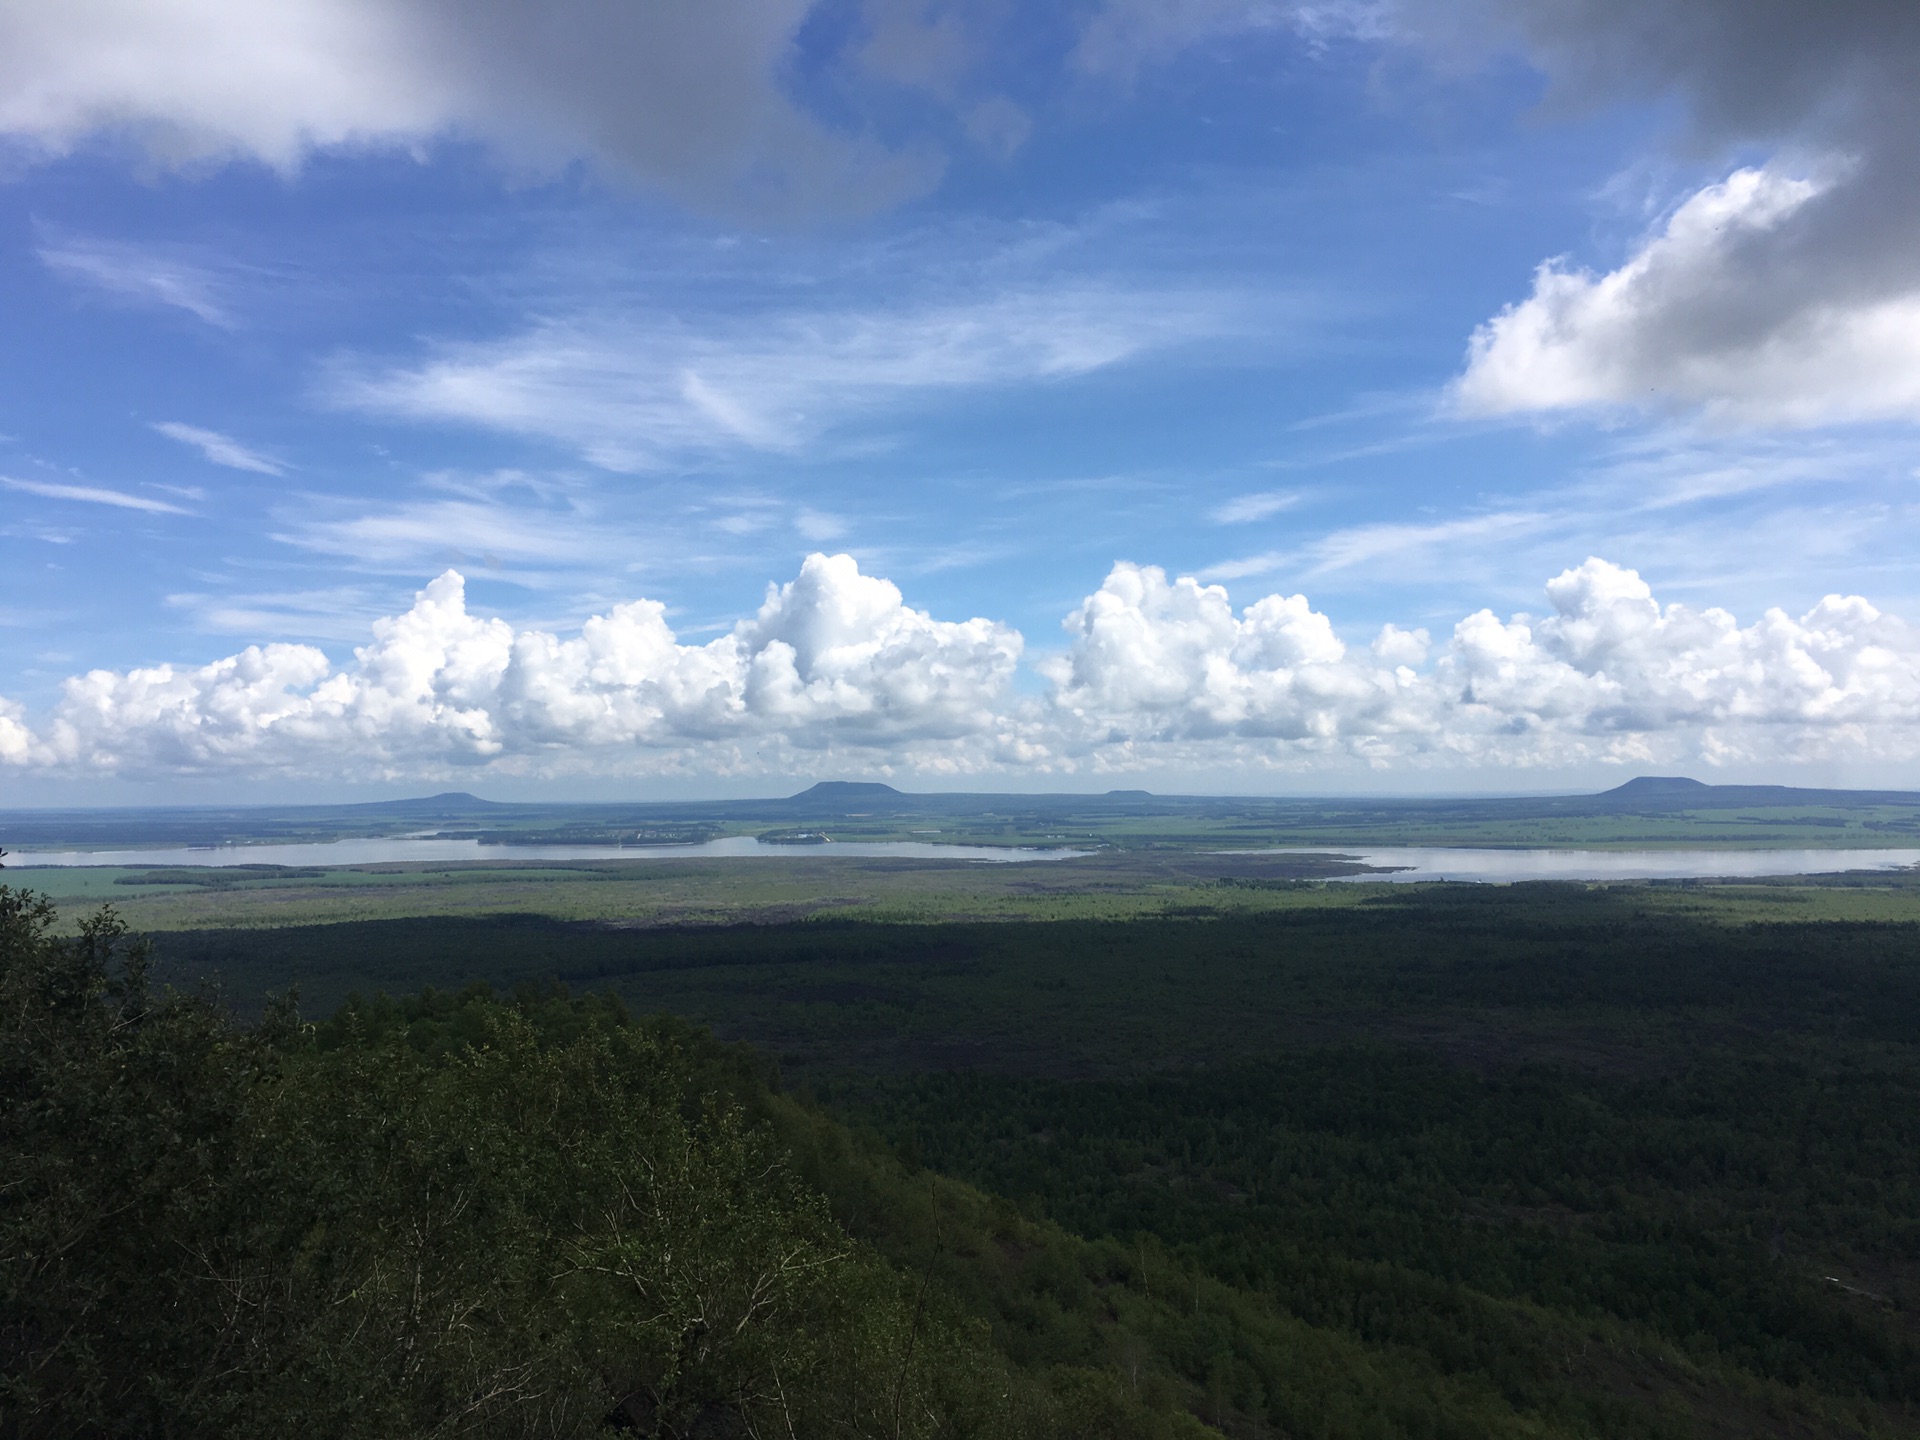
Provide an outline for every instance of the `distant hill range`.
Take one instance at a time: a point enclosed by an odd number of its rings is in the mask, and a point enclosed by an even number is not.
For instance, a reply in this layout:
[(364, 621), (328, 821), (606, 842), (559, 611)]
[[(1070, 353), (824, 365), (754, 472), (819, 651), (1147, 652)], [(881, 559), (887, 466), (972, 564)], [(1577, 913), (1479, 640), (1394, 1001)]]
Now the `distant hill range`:
[(312, 840), (421, 832), (505, 837), (507, 831), (586, 840), (626, 827), (671, 839), (670, 827), (761, 823), (783, 827), (865, 818), (982, 819), (1062, 827), (1078, 816), (1092, 825), (1128, 819), (1230, 818), (1254, 823), (1365, 826), (1400, 821), (1476, 822), (1734, 810), (1920, 808), (1920, 792), (1817, 789), (1767, 785), (1710, 785), (1688, 777), (1644, 776), (1592, 795), (1520, 797), (1275, 797), (1160, 795), (1134, 788), (1097, 793), (910, 793), (881, 782), (826, 780), (794, 795), (758, 799), (681, 802), (497, 802), (462, 792), (342, 805), (166, 807), (0, 811), (0, 843), (17, 850)]
[(1463, 807), (1523, 810), (1557, 814), (1600, 813), (1660, 813), (1680, 810), (1885, 805), (1920, 806), (1920, 792), (1817, 789), (1769, 785), (1712, 785), (1689, 777), (1643, 776), (1593, 795), (1442, 798), (1380, 797), (1254, 797), (1158, 795), (1141, 789), (1111, 790), (1101, 794), (909, 793), (879, 782), (824, 781), (786, 799), (714, 803), (715, 810), (743, 807), (794, 814), (1031, 812), (1042, 810), (1171, 813), (1216, 807), (1361, 810), (1455, 810)]
[(1596, 809), (1642, 811), (1802, 806), (1920, 805), (1920, 792), (1869, 790), (1818, 789), (1768, 785), (1711, 785), (1691, 778), (1645, 776), (1591, 797), (1571, 797), (1576, 803), (1583, 802)]

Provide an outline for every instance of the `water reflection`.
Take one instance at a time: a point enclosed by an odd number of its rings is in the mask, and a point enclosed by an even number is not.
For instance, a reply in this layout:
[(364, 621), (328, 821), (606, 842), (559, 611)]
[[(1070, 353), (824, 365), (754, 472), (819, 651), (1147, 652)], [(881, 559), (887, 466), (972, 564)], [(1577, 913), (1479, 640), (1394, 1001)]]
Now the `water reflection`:
[(353, 839), (314, 843), (232, 845), (101, 851), (19, 851), (8, 856), (8, 869), (39, 866), (228, 867), (243, 865), (330, 866), (402, 862), (448, 863), (508, 860), (644, 860), (686, 858), (774, 858), (847, 857), (933, 859), (1009, 863), (1059, 860), (1087, 853), (1079, 850), (978, 846), (916, 842), (839, 842), (827, 844), (766, 844), (751, 836), (734, 836), (696, 844), (631, 846), (483, 844), (477, 840), (400, 837)]
[(1444, 880), (1502, 883), (1529, 880), (1603, 881), (1608, 880), (1773, 877), (1863, 871), (1901, 871), (1920, 864), (1920, 849), (1646, 850), (1626, 851), (1396, 847), (1376, 849), (1309, 850), (1301, 848), (1252, 852), (1270, 854), (1340, 854), (1373, 866), (1394, 869), (1394, 873), (1331, 877), (1347, 881), (1388, 881), (1401, 883)]

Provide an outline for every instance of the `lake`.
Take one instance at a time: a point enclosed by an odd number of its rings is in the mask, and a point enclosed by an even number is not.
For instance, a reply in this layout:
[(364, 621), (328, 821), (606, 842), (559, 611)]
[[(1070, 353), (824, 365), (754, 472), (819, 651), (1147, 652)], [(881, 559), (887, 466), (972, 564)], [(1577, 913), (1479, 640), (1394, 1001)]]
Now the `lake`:
[(766, 844), (751, 836), (733, 836), (696, 844), (631, 846), (589, 845), (483, 844), (477, 840), (412, 837), (385, 837), (309, 843), (270, 843), (118, 850), (56, 851), (17, 851), (7, 856), (7, 869), (42, 866), (225, 867), (242, 865), (333, 866), (402, 862), (438, 863), (513, 860), (646, 860), (688, 858), (907, 858), (1012, 863), (1059, 860), (1088, 853), (1080, 850), (977, 846), (915, 842), (839, 842), (827, 844)]
[(1502, 883), (1529, 880), (1587, 881), (1706, 878), (1752, 878), (1823, 874), (1860, 870), (1896, 872), (1920, 864), (1920, 849), (1823, 849), (1734, 850), (1718, 849), (1604, 851), (1560, 849), (1482, 849), (1458, 847), (1396, 847), (1373, 849), (1292, 848), (1233, 854), (1338, 854), (1377, 867), (1398, 867), (1393, 874), (1328, 877), (1344, 881), (1388, 881), (1402, 883), (1444, 880)]
[[(650, 846), (486, 844), (470, 839), (442, 839), (402, 836), (301, 843), (76, 851), (21, 851), (8, 856), (7, 869), (41, 866), (228, 867), (241, 865), (336, 866), (400, 862), (467, 863), (478, 861), (871, 858), (1017, 863), (1061, 861), (1094, 853), (1085, 850), (979, 846), (925, 842), (842, 842), (815, 845), (769, 844), (750, 836), (729, 837), (696, 844)], [(1217, 854), (1338, 854), (1393, 873), (1329, 877), (1348, 882), (1607, 880), (1776, 877), (1860, 870), (1894, 872), (1920, 864), (1920, 849), (1639, 850), (1623, 851), (1441, 847), (1292, 847)]]

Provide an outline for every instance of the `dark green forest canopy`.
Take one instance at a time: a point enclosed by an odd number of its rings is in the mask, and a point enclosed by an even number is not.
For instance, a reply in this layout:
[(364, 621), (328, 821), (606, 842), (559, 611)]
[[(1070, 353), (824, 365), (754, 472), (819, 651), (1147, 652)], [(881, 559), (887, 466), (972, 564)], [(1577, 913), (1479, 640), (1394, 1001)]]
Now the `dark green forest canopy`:
[[(800, 1433), (895, 1433), (888, 1378), (910, 1373), (926, 1433), (1124, 1434), (1806, 1436), (1915, 1433), (1920, 1387), (1920, 927), (1905, 923), (1727, 923), (1663, 911), (1632, 887), (1425, 888), (1335, 907), (1119, 922), (891, 926), (834, 922), (634, 931), (542, 920), (416, 921), (163, 936), (156, 970), (184, 985), (218, 979), (265, 1023), (237, 1028), (206, 1002), (161, 996), (120, 969), (110, 933), (62, 943), (41, 929), (8, 976), (99, 962), (98, 1025), (60, 1042), (36, 1076), (100, 1088), (58, 1122), (9, 1102), (8, 1157), (126, 1152), (95, 1183), (133, 1187), (149, 1226), (239, 1225), (292, 1247), (244, 1252), (291, 1297), (271, 1373), (315, 1385), (314, 1353), (391, 1407), (388, 1433), (431, 1433), (499, 1349), (438, 1353), (437, 1388), (410, 1387), (301, 1317), (358, 1267), (392, 1267), (391, 1237), (455, 1142), (493, 1157), (483, 1206), (448, 1246), (447, 1295), (536, 1321), (542, 1364), (569, 1378), (580, 1418), (669, 1374), (689, 1377), (641, 1416), (656, 1428), (764, 1419), (767, 1367), (805, 1346), (821, 1389), (789, 1399)], [(834, 1260), (733, 1369), (675, 1370), (637, 1353), (616, 1299), (558, 1284), (550, 1260), (605, 1235), (550, 1191), (579, 1137), (607, 1130), (623, 1143), (588, 1145), (587, 1191), (672, 1139), (702, 1158), (697, 1185)], [(132, 1294), (212, 1307), (189, 1267), (138, 1268), (170, 1248), (127, 1245), (101, 1253), (105, 1311), (151, 1344)], [(359, 995), (308, 1029), (256, 998), (295, 980)], [(288, 1380), (218, 1422), (230, 1429), (295, 1413)], [(578, 1087), (567, 1124), (532, 1123), (526, 1096)], [(864, 1421), (833, 1410), (825, 1391), (870, 1396)], [(282, 1433), (352, 1433), (320, 1410)], [(397, 1170), (369, 1149), (371, 1135), (415, 1158)], [(314, 1206), (351, 1205), (352, 1222), (314, 1221)], [(143, 1174), (202, 1175), (157, 1194)], [(36, 1015), (10, 977), (8, 1016)], [(164, 1019), (116, 1029), (130, 1005)]]

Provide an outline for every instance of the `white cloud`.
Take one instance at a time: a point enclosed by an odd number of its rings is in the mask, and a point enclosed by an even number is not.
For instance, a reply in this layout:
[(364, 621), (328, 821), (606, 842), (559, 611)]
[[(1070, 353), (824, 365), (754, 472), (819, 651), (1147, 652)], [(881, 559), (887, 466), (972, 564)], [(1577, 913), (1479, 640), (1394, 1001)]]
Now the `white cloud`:
[(1416, 671), (1430, 643), (1425, 633), (1386, 627), (1364, 660), (1347, 649), (1303, 596), (1268, 596), (1235, 615), (1225, 590), (1124, 563), (1067, 621), (1070, 649), (1043, 663), (1066, 718), (1059, 744), (1096, 759), (1106, 752), (1134, 764), (1152, 746), (1212, 763), (1290, 764), (1319, 756), (1406, 766), (1566, 766), (1608, 762), (1700, 764), (1826, 760), (1910, 762), (1920, 755), (1920, 632), (1857, 597), (1830, 596), (1797, 620), (1776, 609), (1744, 628), (1724, 609), (1659, 604), (1637, 573), (1591, 558), (1547, 583), (1553, 613), (1540, 620), (1481, 611), (1462, 619), (1429, 670)]
[(1554, 614), (1535, 624), (1519, 617), (1504, 623), (1485, 610), (1460, 622), (1436, 675), (1448, 692), (1458, 685), (1457, 711), (1485, 736), (1497, 730), (1538, 736), (1537, 744), (1518, 747), (1543, 758), (1570, 747), (1632, 754), (1652, 739), (1687, 738), (1708, 758), (1808, 758), (1837, 748), (1893, 761), (1916, 752), (1911, 728), (1920, 715), (1920, 632), (1857, 597), (1830, 595), (1797, 620), (1775, 608), (1745, 628), (1723, 609), (1659, 604), (1638, 574), (1592, 558), (1548, 583)]
[(1757, 287), (1753, 250), (1772, 241), (1824, 192), (1821, 184), (1763, 169), (1745, 169), (1692, 195), (1628, 262), (1604, 276), (1550, 262), (1539, 269), (1531, 297), (1508, 308), (1476, 332), (1456, 394), (1464, 409), (1482, 414), (1590, 407), (1697, 408), (1716, 418), (1740, 423), (1804, 425), (1888, 417), (1920, 419), (1920, 282), (1910, 291), (1817, 299), (1779, 315)]
[(780, 78), (810, 7), (806, 0), (717, 0), (697, 5), (619, 5), (563, 0), (530, 7), (513, 0), (294, 0), (239, 6), (220, 0), (11, 0), (0, 7), (0, 131), (59, 155), (105, 133), (131, 137), (162, 163), (188, 163), (246, 157), (289, 171), (318, 149), (376, 146), (403, 149), (446, 137), (479, 138), (517, 165), (556, 166), (583, 156), (697, 202), (760, 213), (877, 204), (924, 187), (938, 172), (927, 156), (890, 153), (860, 136), (833, 131), (794, 105)]
[(1424, 630), (1384, 625), (1368, 647), (1349, 646), (1304, 595), (1270, 594), (1236, 610), (1225, 589), (1124, 562), (1066, 619), (1067, 647), (1036, 662), (1046, 693), (1024, 698), (1012, 684), (1024, 643), (1017, 631), (983, 618), (949, 623), (908, 607), (890, 582), (862, 574), (849, 556), (814, 555), (751, 616), (706, 645), (681, 644), (655, 600), (617, 604), (567, 637), (471, 613), (459, 574), (442, 574), (405, 613), (381, 619), (345, 667), (309, 645), (262, 644), (210, 664), (92, 672), (67, 680), (60, 701), (40, 723), (0, 698), (0, 763), (65, 775), (148, 777), (201, 773), (428, 780), (475, 767), (505, 775), (791, 773), (838, 754), (854, 767), (919, 774), (1112, 772), (1157, 767), (1249, 773), (1319, 768), (1475, 772), (1620, 766), (1920, 765), (1920, 631), (1856, 596), (1830, 596), (1797, 618), (1775, 608), (1744, 625), (1722, 608), (1660, 603), (1638, 573), (1592, 558), (1548, 581), (1546, 616), (1469, 614), (1438, 642)]
[(1268, 518), (1298, 504), (1300, 497), (1296, 492), (1271, 491), (1244, 495), (1219, 505), (1208, 513), (1208, 518), (1216, 523), (1229, 525), (1251, 523)]
[(1410, 686), (1393, 672), (1354, 664), (1327, 617), (1313, 610), (1304, 595), (1269, 595), (1235, 615), (1226, 590), (1184, 577), (1170, 582), (1161, 569), (1122, 563), (1064, 623), (1072, 642), (1067, 654), (1042, 663), (1055, 688), (1055, 704), (1095, 742), (1241, 737), (1327, 742), (1358, 733), (1414, 727), (1419, 718), (1404, 708)]
[(0, 760), (68, 773), (149, 775), (262, 770), (309, 775), (422, 774), (475, 764), (665, 768), (697, 750), (709, 769), (727, 767), (752, 748), (907, 747), (988, 733), (1021, 651), (1019, 635), (984, 619), (945, 623), (908, 607), (890, 582), (860, 574), (851, 557), (814, 554), (791, 583), (771, 589), (757, 614), (707, 646), (679, 645), (658, 601), (635, 601), (588, 620), (570, 640), (469, 613), (462, 577), (451, 570), (427, 586), (407, 613), (379, 620), (351, 666), (336, 669), (316, 647), (271, 643), (198, 667), (161, 666), (74, 676), (45, 724), (29, 731), (17, 707), (0, 707)]
[(219, 432), (179, 422), (156, 422), (151, 427), (160, 434), (196, 449), (211, 463), (229, 468), (275, 476), (284, 475), (286, 467), (282, 463), (248, 447)]
[(795, 518), (795, 527), (804, 538), (815, 543), (823, 543), (842, 538), (848, 529), (848, 523), (839, 516), (810, 509), (802, 509)]
[(411, 566), (430, 558), (453, 555), (492, 556), (519, 562), (574, 562), (611, 558), (623, 540), (595, 527), (574, 511), (525, 508), (474, 500), (433, 500), (402, 503), (377, 512), (360, 510), (342, 518), (314, 518), (274, 535), (274, 539), (308, 550), (378, 566)]
[(1538, 269), (1531, 294), (1489, 321), (1475, 336), (1457, 396), (1467, 409), (1490, 414), (1623, 407), (1703, 413), (1715, 423), (1759, 428), (1920, 417), (1920, 96), (1920, 7), (1907, 0), (1853, 0), (1837, 5), (1698, 0), (1106, 0), (1091, 11), (1077, 56), (1081, 68), (1122, 78), (1197, 47), (1236, 57), (1240, 49), (1212, 42), (1264, 32), (1293, 36), (1309, 48), (1341, 36), (1418, 53), (1456, 81), (1494, 61), (1523, 56), (1548, 79), (1547, 114), (1633, 103), (1676, 117), (1676, 150), (1688, 166), (1724, 164), (1719, 182), (1694, 187), (1631, 255), (1600, 273), (1555, 259)]
[(77, 240), (41, 248), (37, 256), (51, 270), (66, 279), (86, 284), (127, 301), (184, 310), (210, 325), (231, 329), (235, 321), (218, 299), (220, 286), (213, 275), (201, 267), (135, 247), (110, 242)]
[(1438, 552), (1455, 561), (1466, 547), (1513, 540), (1537, 532), (1549, 523), (1549, 516), (1535, 512), (1504, 511), (1452, 520), (1422, 523), (1392, 521), (1376, 522), (1335, 530), (1294, 551), (1272, 551), (1208, 565), (1201, 576), (1209, 580), (1231, 580), (1270, 574), (1290, 567), (1313, 579), (1391, 559), (1403, 569), (1429, 559)]
[(552, 322), (506, 340), (444, 346), (420, 365), (389, 370), (340, 369), (324, 388), (327, 398), (340, 406), (424, 420), (451, 420), (553, 439), (577, 448), (595, 463), (620, 471), (653, 467), (690, 452), (736, 448), (794, 451), (850, 419), (928, 392), (1074, 378), (1144, 353), (1223, 331), (1227, 306), (1218, 297), (1061, 288), (893, 311), (789, 313), (699, 333), (654, 316)]
[(1505, 542), (1539, 530), (1550, 518), (1537, 512), (1503, 511), (1453, 520), (1423, 523), (1381, 522), (1340, 529), (1314, 542), (1306, 551), (1307, 575), (1316, 576), (1390, 559), (1402, 564), (1435, 551), (1455, 552), (1462, 546), (1498, 540)]
[(33, 735), (24, 722), (24, 708), (0, 697), (0, 763), (24, 764), (33, 758)]
[(369, 624), (381, 614), (369, 590), (343, 586), (311, 590), (206, 593), (180, 592), (166, 596), (166, 605), (189, 616), (195, 628), (223, 634), (258, 635), (264, 632), (351, 644), (365, 637)]
[(190, 513), (176, 505), (149, 497), (98, 487), (0, 477), (0, 487), (45, 498), (106, 506), (156, 514), (185, 514)]
[(1478, 26), (1482, 43), (1518, 42), (1552, 79), (1557, 105), (1677, 101), (1693, 156), (1770, 156), (1691, 193), (1622, 265), (1602, 275), (1551, 263), (1539, 270), (1531, 296), (1490, 321), (1476, 336), (1459, 392), (1470, 409), (1512, 412), (1590, 406), (1630, 406), (1703, 412), (1717, 423), (1761, 427), (1920, 417), (1920, 157), (1911, 140), (1920, 119), (1920, 10), (1906, 0), (1859, 0), (1842, 6), (1756, 5), (1744, 0), (1618, 0), (1606, 5), (1487, 0), (1465, 7), (1399, 0), (1406, 32), (1443, 45)]
[(1405, 630), (1391, 623), (1386, 623), (1370, 646), (1375, 657), (1386, 664), (1394, 666), (1416, 666), (1424, 662), (1430, 650), (1431, 640), (1429, 633), (1424, 629)]

